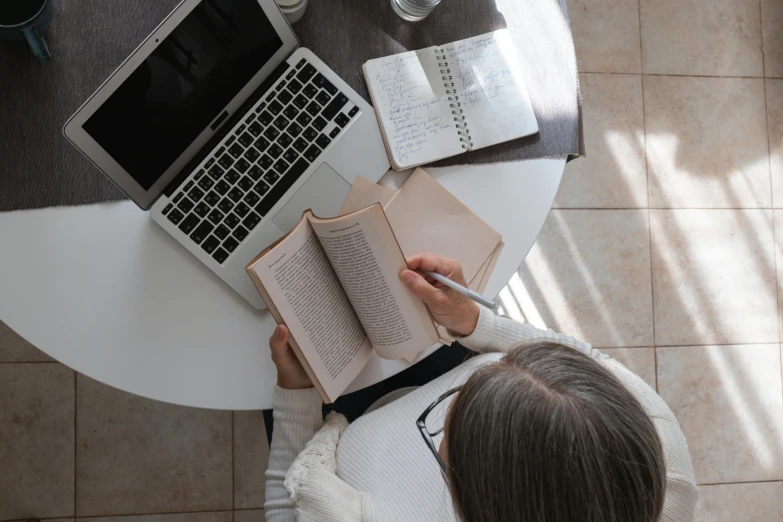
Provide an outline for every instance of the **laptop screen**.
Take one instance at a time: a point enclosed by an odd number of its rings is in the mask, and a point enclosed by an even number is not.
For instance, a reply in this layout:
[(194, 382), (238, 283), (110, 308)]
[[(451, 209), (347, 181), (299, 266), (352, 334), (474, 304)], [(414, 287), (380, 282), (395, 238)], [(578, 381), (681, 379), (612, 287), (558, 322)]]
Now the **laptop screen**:
[(203, 0), (183, 20), (93, 114), (83, 125), (85, 131), (146, 190), (150, 188), (261, 68), (282, 47), (282, 41), (256, 0)]

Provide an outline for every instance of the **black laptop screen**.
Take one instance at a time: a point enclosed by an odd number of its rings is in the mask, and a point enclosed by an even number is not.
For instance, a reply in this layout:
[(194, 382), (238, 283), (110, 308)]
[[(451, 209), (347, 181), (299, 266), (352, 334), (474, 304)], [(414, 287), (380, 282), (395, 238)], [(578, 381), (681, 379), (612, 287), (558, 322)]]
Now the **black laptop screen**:
[(256, 0), (203, 0), (123, 83), (83, 125), (85, 131), (147, 191), (260, 69), (282, 47), (282, 42)]

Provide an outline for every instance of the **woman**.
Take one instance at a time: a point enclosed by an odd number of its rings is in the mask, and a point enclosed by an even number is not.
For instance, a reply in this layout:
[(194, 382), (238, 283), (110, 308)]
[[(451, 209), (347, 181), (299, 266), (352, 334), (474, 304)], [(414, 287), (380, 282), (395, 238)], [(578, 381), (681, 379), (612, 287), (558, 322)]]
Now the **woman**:
[(458, 262), (423, 253), (408, 258), (409, 269), (399, 275), (410, 290), (425, 302), (437, 322), (448, 328), (461, 344), (481, 354), (416, 390), (399, 390), (380, 400), (350, 426), (334, 413), (322, 421), (320, 399), (287, 343), (289, 331), (280, 325), (269, 342), (278, 373), (274, 407), (274, 427), (267, 478), (265, 513), (267, 521), (314, 520), (461, 520), (466, 522), (524, 520), (534, 521), (641, 522), (692, 520), (698, 494), (685, 439), (672, 412), (649, 386), (613, 359), (572, 338), (500, 317), (451, 289), (422, 277), (415, 269), (433, 270), (465, 286)]

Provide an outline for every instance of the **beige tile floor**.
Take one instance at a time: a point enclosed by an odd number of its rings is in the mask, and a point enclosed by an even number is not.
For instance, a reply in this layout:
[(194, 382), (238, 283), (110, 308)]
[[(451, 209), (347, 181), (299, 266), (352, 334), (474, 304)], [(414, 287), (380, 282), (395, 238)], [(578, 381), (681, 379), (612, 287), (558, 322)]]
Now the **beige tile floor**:
[[(568, 0), (583, 90), (588, 157), (569, 164), (555, 205), (534, 248), (501, 296), (506, 312), (521, 319), (570, 333), (605, 349), (656, 388), (677, 415), (688, 440), (701, 493), (698, 521), (770, 521), (783, 519), (783, 391), (781, 365), (783, 250), (783, 3), (779, 0)], [(267, 452), (260, 413), (207, 411), (168, 405), (131, 396), (74, 373), (45, 356), (0, 323), (0, 522), (33, 517), (70, 520), (89, 516), (107, 522), (232, 522), (257, 522), (263, 519), (263, 473)]]

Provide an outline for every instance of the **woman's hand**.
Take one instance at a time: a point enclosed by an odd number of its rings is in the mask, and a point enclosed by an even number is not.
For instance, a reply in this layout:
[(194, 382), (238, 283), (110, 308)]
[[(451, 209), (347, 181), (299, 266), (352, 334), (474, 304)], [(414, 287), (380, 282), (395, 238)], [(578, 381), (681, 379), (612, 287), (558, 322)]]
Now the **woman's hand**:
[(272, 360), (276, 366), (278, 374), (277, 380), (277, 384), (280, 388), (291, 389), (296, 389), (312, 387), (312, 382), (293, 351), (288, 344), (290, 333), (286, 326), (281, 324), (277, 326), (269, 341)]
[(467, 286), (460, 264), (456, 260), (443, 258), (429, 252), (422, 252), (407, 258), (408, 269), (401, 272), (400, 277), (409, 289), (426, 304), (436, 321), (443, 326), (459, 335), (464, 336), (470, 335), (475, 329), (479, 315), (478, 305), (472, 300), (456, 291), (414, 270), (422, 269), (436, 272), (458, 283), (463, 286)]

